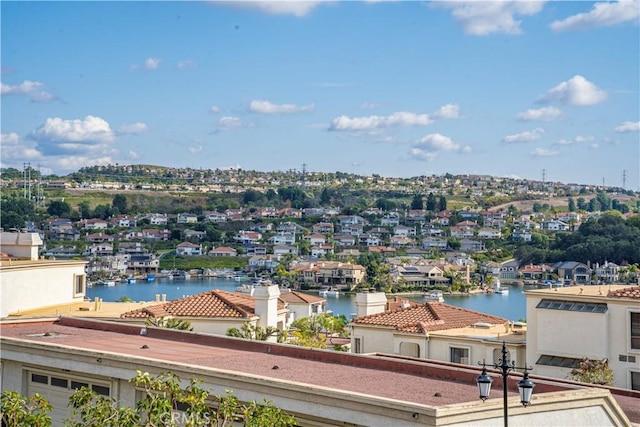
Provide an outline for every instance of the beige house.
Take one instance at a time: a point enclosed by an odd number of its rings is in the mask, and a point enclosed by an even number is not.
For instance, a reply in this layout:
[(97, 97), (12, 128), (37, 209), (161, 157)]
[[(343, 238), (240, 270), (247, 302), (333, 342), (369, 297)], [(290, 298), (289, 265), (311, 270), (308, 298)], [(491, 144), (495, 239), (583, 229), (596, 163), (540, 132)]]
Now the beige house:
[(614, 386), (627, 389), (640, 390), (640, 287), (604, 286), (579, 286), (526, 291), (528, 324), (527, 359), (534, 367), (534, 372), (538, 374), (558, 378), (568, 378), (571, 371), (582, 358), (602, 360), (607, 359), (614, 376)]
[(0, 318), (4, 318), (11, 314), (18, 315), (22, 312), (38, 307), (84, 301), (86, 286), (85, 261), (69, 260), (52, 260), (38, 259), (38, 248), (42, 245), (42, 241), (37, 233), (24, 233), (2, 232), (0, 236), (0, 248), (5, 255), (0, 263)]
[(359, 293), (356, 298), (357, 317), (350, 324), (352, 332), (351, 350), (356, 353), (386, 353), (476, 366), (481, 361), (494, 362), (499, 358), (502, 342), (506, 342), (510, 357), (519, 366), (524, 366), (526, 353), (526, 333), (523, 325), (509, 323), (506, 319), (491, 315), (477, 312), (439, 302), (420, 303), (415, 301), (400, 299), (387, 300), (385, 293)]

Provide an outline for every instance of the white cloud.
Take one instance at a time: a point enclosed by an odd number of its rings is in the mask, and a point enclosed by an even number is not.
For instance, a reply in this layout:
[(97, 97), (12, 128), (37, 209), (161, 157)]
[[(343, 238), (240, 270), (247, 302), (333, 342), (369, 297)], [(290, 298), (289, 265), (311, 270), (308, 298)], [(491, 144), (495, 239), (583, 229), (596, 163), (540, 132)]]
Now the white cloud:
[(210, 112), (213, 113), (219, 113), (221, 111), (220, 107), (216, 106), (211, 106), (210, 108)]
[(140, 155), (136, 152), (132, 150), (129, 150), (127, 154), (128, 158), (128, 159), (132, 160), (136, 160), (140, 158)]
[(540, 139), (544, 132), (545, 129), (537, 128), (530, 131), (526, 131), (519, 133), (505, 136), (502, 140), (507, 143), (522, 143), (531, 142)]
[(330, 1), (312, 1), (290, 0), (282, 0), (268, 1), (264, 0), (260, 1), (226, 1), (220, 2), (213, 0), (214, 3), (218, 4), (222, 4), (250, 9), (255, 9), (265, 13), (275, 15), (279, 14), (292, 15), (299, 17), (305, 16), (313, 10), (317, 5), (324, 3), (330, 3)]
[(45, 86), (42, 82), (25, 80), (22, 83), (14, 85), (0, 83), (0, 94), (5, 95), (23, 95), (29, 97), (32, 102), (46, 102), (56, 99), (51, 93), (41, 89)]
[(33, 132), (30, 137), (37, 141), (41, 140), (75, 142), (110, 142), (114, 140), (114, 134), (107, 121), (99, 117), (89, 115), (83, 119), (65, 120), (58, 118), (50, 118), (46, 119), (45, 123)]
[(22, 168), (22, 163), (26, 160), (39, 160), (43, 155), (28, 141), (23, 141), (16, 132), (12, 132), (10, 133), (4, 133), (0, 134), (0, 156), (2, 167), (11, 167)]
[(455, 104), (448, 104), (439, 108), (433, 115), (434, 118), (453, 119), (459, 117), (459, 106)]
[(613, 130), (617, 133), (623, 133), (636, 132), (640, 131), (640, 121), (636, 122), (626, 121), (621, 124), (621, 125), (618, 126)]
[(426, 135), (417, 142), (411, 149), (409, 153), (410, 157), (419, 160), (423, 160), (430, 161), (435, 159), (441, 151), (448, 152), (471, 153), (471, 147), (467, 145), (461, 145), (454, 142), (450, 137), (438, 133)]
[(531, 155), (537, 157), (549, 157), (559, 155), (560, 153), (559, 151), (541, 148), (537, 148), (531, 152)]
[(605, 100), (607, 96), (607, 92), (599, 88), (593, 83), (589, 81), (581, 75), (576, 75), (570, 79), (557, 85), (548, 91), (545, 95), (542, 96), (537, 100), (542, 102), (559, 101), (570, 105), (579, 106), (589, 106), (597, 104)]
[(299, 106), (292, 104), (274, 104), (269, 101), (261, 100), (253, 100), (250, 104), (250, 111), (263, 114), (287, 114), (310, 111), (314, 109), (316, 105), (312, 104), (303, 106)]
[(559, 140), (557, 144), (560, 145), (568, 145), (581, 144), (589, 142), (594, 141), (594, 137), (592, 136), (577, 136), (572, 139), (568, 140), (564, 139)]
[(409, 155), (413, 158), (417, 160), (427, 161), (431, 161), (436, 159), (438, 155), (438, 152), (429, 151), (416, 147), (415, 147), (410, 150)]
[(347, 116), (340, 116), (334, 119), (329, 126), (329, 130), (340, 131), (350, 130), (353, 131), (364, 131), (382, 128), (392, 127), (415, 126), (425, 126), (434, 122), (428, 114), (418, 114), (410, 112), (397, 112), (387, 116), (379, 116), (375, 115), (366, 117), (359, 117), (351, 118)]
[(219, 119), (218, 125), (218, 130), (224, 131), (225, 130), (230, 130), (240, 128), (244, 125), (243, 124), (240, 118), (231, 116), (226, 116)]
[(160, 63), (160, 59), (150, 57), (145, 60), (144, 64), (144, 68), (148, 70), (153, 70), (157, 69)]
[(367, 109), (365, 110), (374, 109), (380, 107), (380, 104), (371, 102), (365, 102), (360, 105), (361, 110), (362, 109)]
[(536, 109), (530, 109), (523, 112), (517, 114), (518, 120), (523, 121), (550, 121), (562, 115), (562, 111), (558, 108), (553, 106), (549, 106)]
[(196, 63), (194, 61), (190, 60), (185, 60), (183, 61), (179, 61), (177, 64), (178, 69), (194, 68), (196, 67)]
[(621, 0), (616, 2), (609, 2), (595, 3), (590, 11), (586, 13), (581, 13), (570, 16), (562, 20), (552, 22), (550, 26), (553, 31), (561, 31), (587, 29), (598, 27), (609, 26), (629, 21), (637, 21), (640, 14), (640, 2), (637, 0)]
[(148, 126), (145, 124), (140, 122), (136, 122), (134, 123), (126, 124), (121, 126), (118, 130), (118, 133), (123, 134), (138, 134), (144, 132), (148, 130)]
[(495, 33), (522, 34), (521, 21), (515, 19), (515, 15), (524, 16), (535, 15), (543, 9), (545, 1), (531, 1), (511, 0), (509, 1), (439, 1), (429, 3), (433, 7), (445, 7), (453, 10), (452, 15), (463, 26), (465, 33), (473, 35), (485, 35)]
[(188, 151), (193, 154), (196, 154), (202, 152), (204, 148), (203, 146), (192, 146), (188, 148)]

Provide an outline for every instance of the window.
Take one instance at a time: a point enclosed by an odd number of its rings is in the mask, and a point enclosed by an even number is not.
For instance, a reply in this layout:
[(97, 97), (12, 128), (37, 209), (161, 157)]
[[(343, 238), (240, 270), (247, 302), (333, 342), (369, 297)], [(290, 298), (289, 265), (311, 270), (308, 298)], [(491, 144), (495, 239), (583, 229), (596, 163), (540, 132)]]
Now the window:
[(356, 353), (358, 354), (362, 352), (361, 339), (362, 338), (354, 338), (354, 353)]
[(633, 350), (640, 350), (640, 312), (630, 312), (630, 348)]
[(31, 374), (31, 381), (35, 383), (48, 384), (48, 376), (44, 375), (35, 374)]
[(85, 293), (86, 283), (86, 275), (74, 275), (74, 296), (77, 296)]
[[(493, 358), (494, 364), (499, 365), (501, 364), (502, 353), (502, 349), (497, 348), (493, 350)], [(508, 363), (510, 363), (511, 359), (510, 358), (510, 352), (511, 351), (507, 350), (507, 356), (506, 354), (507, 362)]]
[(452, 363), (469, 364), (469, 348), (462, 348), (450, 347), (450, 360)]
[(581, 359), (565, 357), (548, 355), (541, 355), (535, 364), (541, 365), (552, 366), (566, 368), (577, 368)]
[(634, 371), (630, 372), (631, 376), (631, 389), (640, 391), (640, 372), (632, 372)]
[(604, 313), (608, 310), (607, 304), (601, 303), (588, 303), (558, 300), (542, 299), (535, 308), (540, 308), (558, 310), (598, 313)]

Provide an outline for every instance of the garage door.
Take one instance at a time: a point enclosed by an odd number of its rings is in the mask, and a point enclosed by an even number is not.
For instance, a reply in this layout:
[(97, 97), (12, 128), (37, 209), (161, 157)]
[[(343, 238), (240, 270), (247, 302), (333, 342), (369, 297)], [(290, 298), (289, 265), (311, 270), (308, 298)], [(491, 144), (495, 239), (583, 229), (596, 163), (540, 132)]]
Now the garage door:
[(42, 396), (52, 405), (53, 409), (50, 413), (54, 427), (62, 426), (62, 421), (70, 416), (70, 409), (68, 406), (69, 398), (75, 390), (85, 386), (90, 388), (101, 395), (110, 396), (112, 387), (110, 382), (62, 373), (31, 370), (28, 373), (28, 396), (33, 396), (36, 392)]

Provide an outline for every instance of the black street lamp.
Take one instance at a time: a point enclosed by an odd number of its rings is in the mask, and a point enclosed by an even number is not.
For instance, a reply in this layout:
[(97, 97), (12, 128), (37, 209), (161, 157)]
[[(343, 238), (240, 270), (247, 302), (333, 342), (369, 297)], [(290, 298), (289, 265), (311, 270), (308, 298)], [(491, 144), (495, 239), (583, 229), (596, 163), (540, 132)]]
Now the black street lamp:
[(506, 343), (503, 341), (501, 353), (502, 356), (498, 363), (491, 364), (479, 363), (483, 368), (481, 375), (475, 378), (479, 389), (480, 399), (484, 402), (489, 396), (493, 379), (487, 375), (487, 365), (501, 371), (503, 388), (503, 402), (504, 426), (508, 427), (508, 401), (507, 397), (508, 385), (508, 378), (509, 372), (519, 369), (524, 370), (522, 379), (517, 384), (522, 405), (526, 407), (530, 404), (532, 394), (535, 384), (528, 378), (528, 372), (531, 368), (523, 367), (525, 368), (516, 367), (514, 362), (509, 363), (508, 359), (508, 352), (506, 348)]

